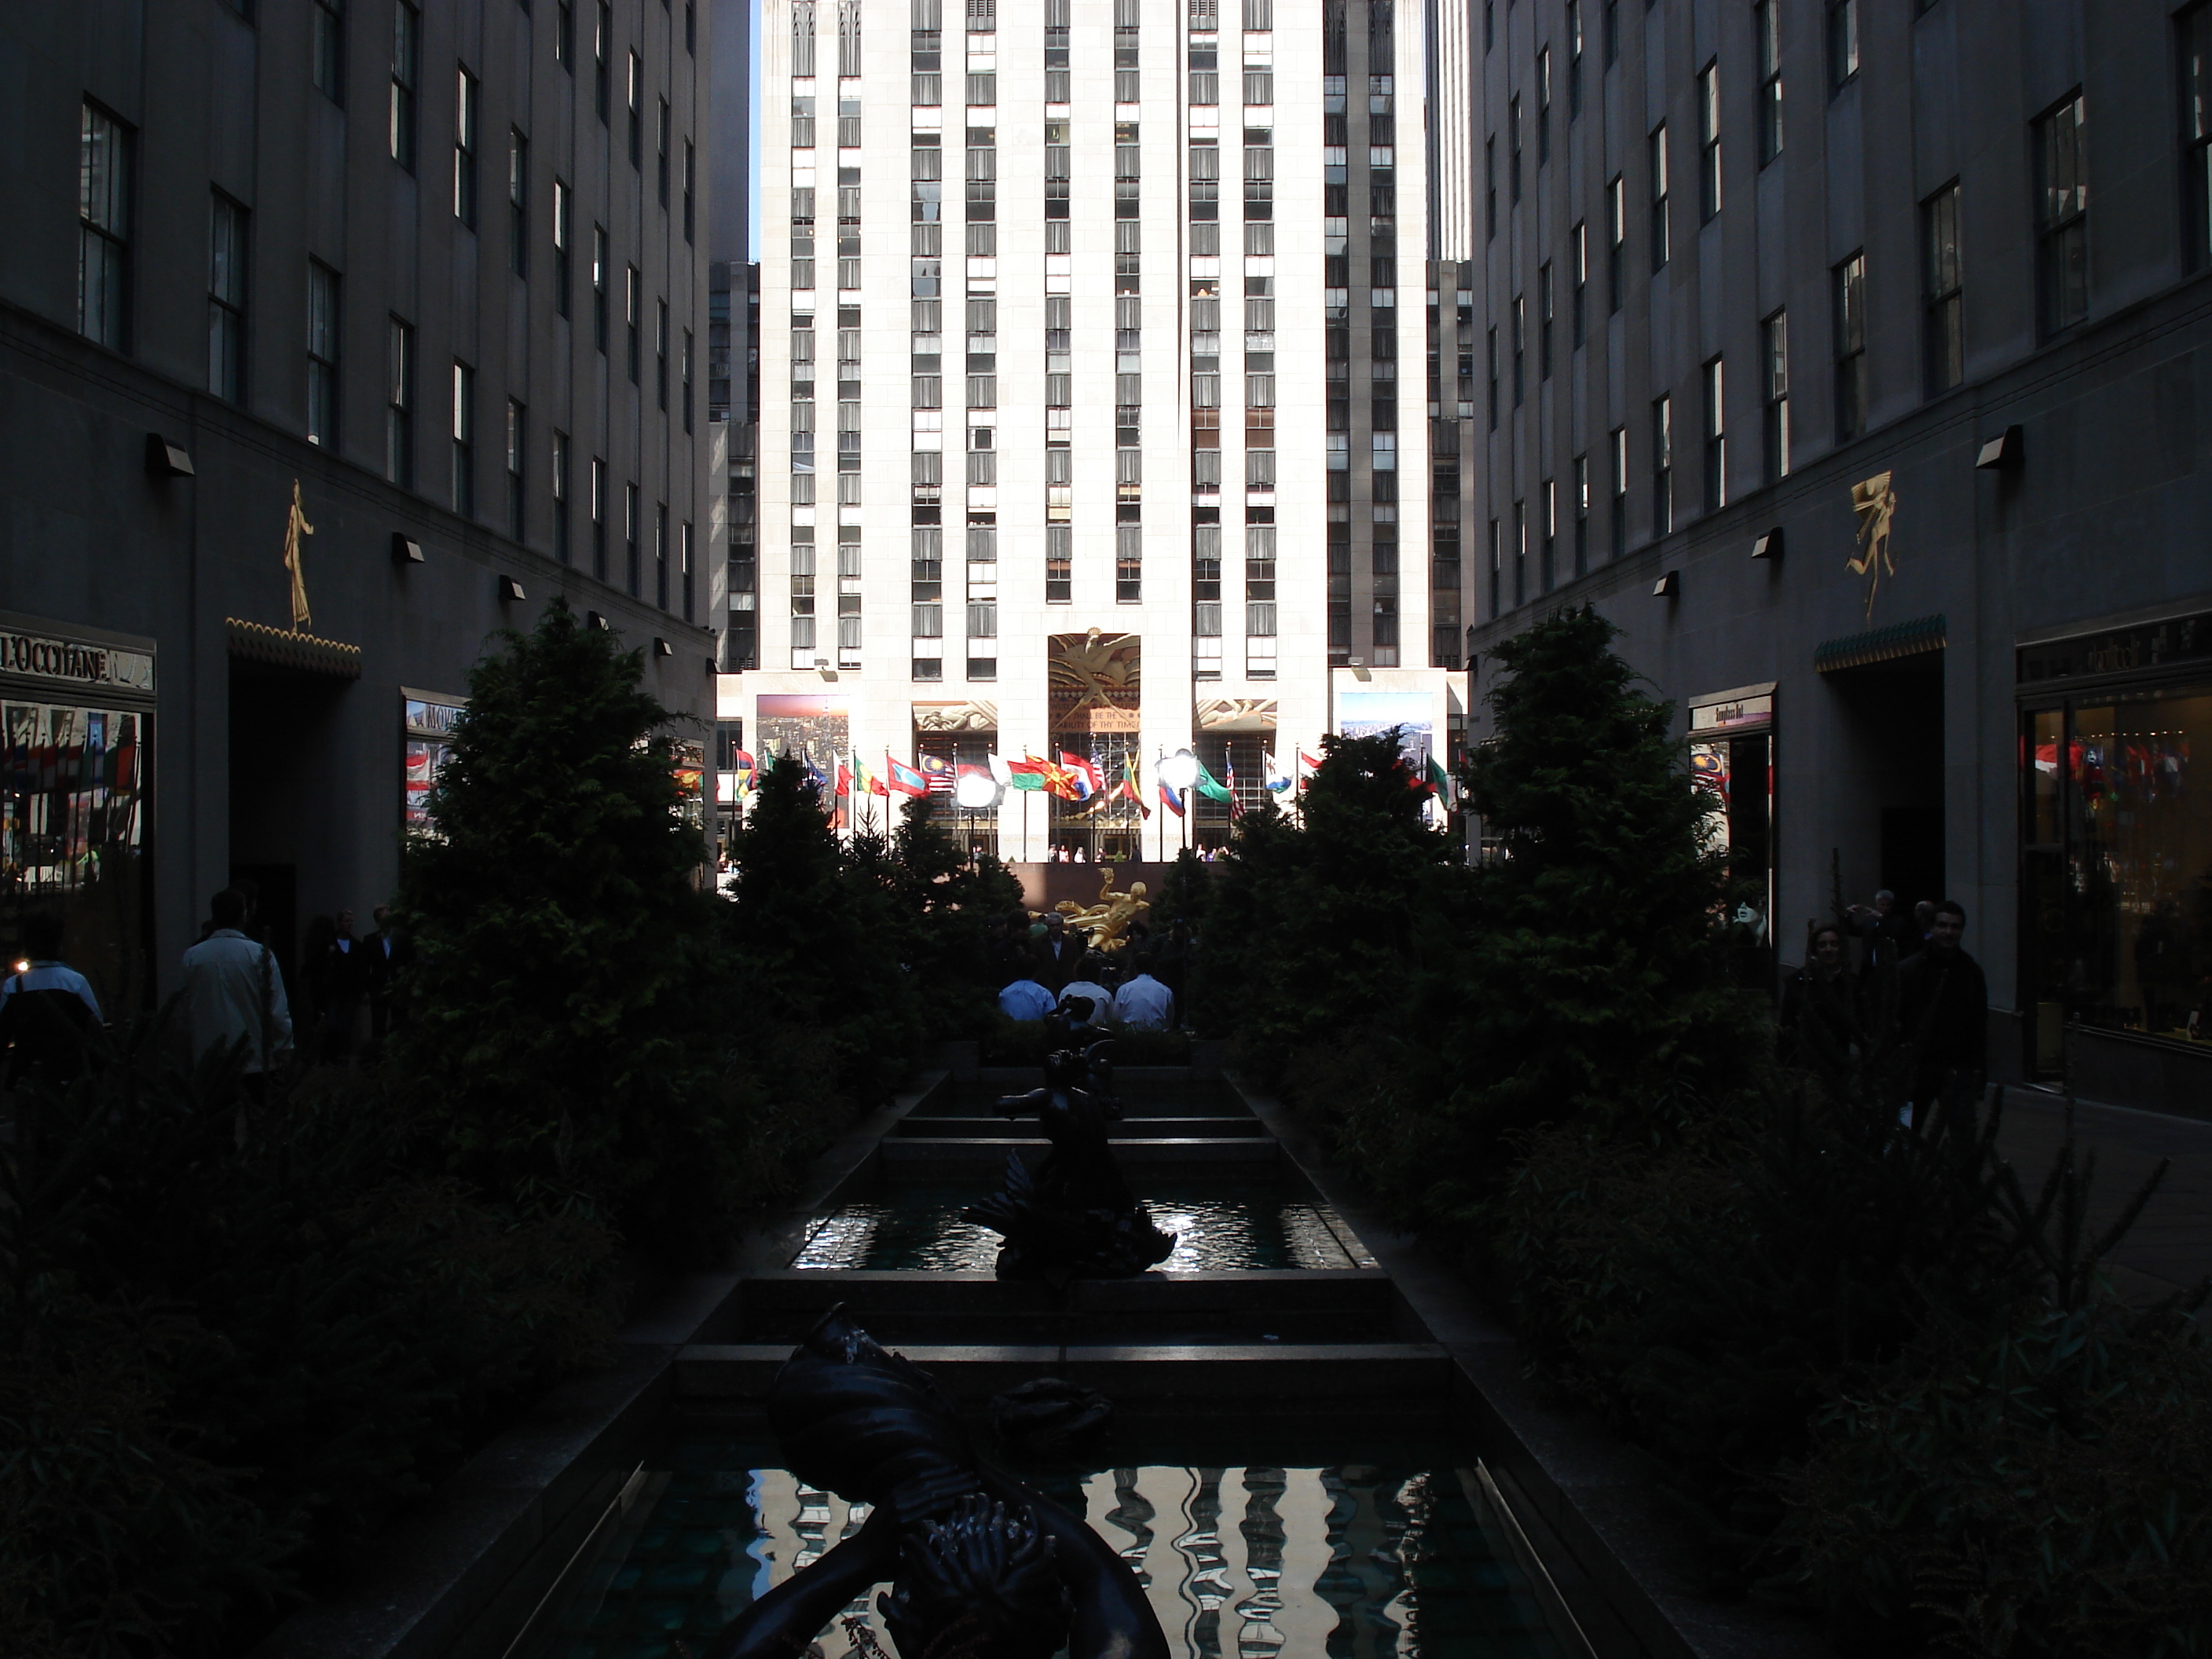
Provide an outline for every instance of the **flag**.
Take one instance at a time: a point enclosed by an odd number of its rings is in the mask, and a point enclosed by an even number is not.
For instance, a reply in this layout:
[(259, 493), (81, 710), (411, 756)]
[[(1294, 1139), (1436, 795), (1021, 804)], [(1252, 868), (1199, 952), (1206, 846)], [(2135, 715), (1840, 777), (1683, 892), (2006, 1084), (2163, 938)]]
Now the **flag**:
[(988, 769), (968, 764), (958, 765), (955, 775), (957, 780), (963, 780), (972, 777), (993, 783), (1000, 788), (1006, 787)]
[(954, 793), (955, 765), (952, 760), (941, 755), (925, 753), (919, 757), (920, 767), (927, 781), (930, 793), (948, 796)]
[(1449, 775), (1432, 752), (1427, 758), (1427, 775), (1430, 787), (1440, 799), (1449, 804), (1451, 787)]
[(837, 763), (836, 779), (836, 794), (840, 797), (848, 796), (854, 793), (852, 774), (846, 762), (841, 759)]
[(1103, 775), (1095, 762), (1062, 750), (1059, 757), (1060, 766), (1066, 771), (1071, 782), (1077, 786), (1079, 792), (1072, 798), (1081, 801), (1103, 793), (1105, 787)]
[(1243, 810), (1236, 795), (1233, 761), (1225, 766), (1226, 781), (1224, 786), (1228, 799), (1229, 816), (1232, 821), (1241, 817)]
[(1085, 799), (1082, 781), (1063, 764), (1048, 760), (1041, 762), (1043, 789), (1056, 797), (1072, 801), (1079, 801)]
[(1294, 783), (1292, 777), (1281, 768), (1273, 756), (1263, 752), (1263, 775), (1267, 788), (1270, 793), (1279, 794), (1292, 789)]
[(820, 768), (814, 763), (810, 753), (803, 757), (802, 761), (810, 782), (818, 797), (828, 793), (829, 779)]
[(1298, 778), (1297, 787), (1303, 790), (1310, 775), (1322, 767), (1322, 761), (1300, 750), (1297, 757), (1301, 775)]
[(986, 757), (988, 774), (1001, 789), (1014, 787), (1011, 765), (1003, 756), (992, 752)]
[(1160, 804), (1180, 818), (1185, 815), (1185, 808), (1179, 796), (1163, 781), (1158, 784)]
[(870, 772), (855, 751), (851, 763), (857, 793), (882, 797), (886, 793), (881, 780)]
[(1026, 757), (1018, 762), (996, 757), (1006, 774), (1005, 781), (1006, 787), (1012, 789), (1030, 792), (1044, 790), (1048, 787), (1048, 763), (1032, 757)]
[(1115, 797), (1127, 798), (1136, 805), (1143, 818), (1149, 820), (1151, 810), (1143, 799), (1139, 783), (1137, 766), (1133, 756), (1125, 756), (1123, 776), (1113, 793)]
[(888, 775), (885, 781), (890, 792), (913, 796), (921, 796), (928, 793), (928, 785), (921, 772), (906, 764), (887, 752), (886, 760)]
[(755, 758), (750, 752), (739, 749), (732, 755), (732, 773), (735, 787), (740, 799), (749, 795), (753, 789), (757, 768)]
[(1225, 802), (1232, 799), (1231, 792), (1212, 775), (1201, 761), (1194, 787), (1199, 793), (1212, 800)]

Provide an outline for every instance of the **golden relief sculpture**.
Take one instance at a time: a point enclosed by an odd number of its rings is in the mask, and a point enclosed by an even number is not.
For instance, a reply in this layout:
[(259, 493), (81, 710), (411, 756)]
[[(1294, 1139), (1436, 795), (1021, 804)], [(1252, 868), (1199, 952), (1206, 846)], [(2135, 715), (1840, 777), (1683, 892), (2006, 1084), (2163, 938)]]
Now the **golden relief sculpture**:
[(1869, 623), (1880, 582), (1885, 574), (1893, 577), (1897, 572), (1889, 550), (1893, 521), (1898, 501), (1892, 487), (1893, 472), (1884, 471), (1851, 486), (1852, 506), (1858, 520), (1856, 541), (1861, 550), (1859, 556), (1847, 560), (1847, 570), (1868, 577), (1865, 617)]
[(1048, 641), (1048, 672), (1051, 724), (1054, 731), (1124, 732), (1139, 730), (1141, 695), (1141, 647), (1138, 635), (1108, 634), (1095, 627), (1084, 635), (1053, 635)]
[(290, 574), (290, 596), (292, 628), (295, 632), (304, 631), (313, 622), (304, 579), (302, 536), (312, 536), (315, 530), (304, 514), (300, 482), (295, 479), (284, 543), (283, 562)]

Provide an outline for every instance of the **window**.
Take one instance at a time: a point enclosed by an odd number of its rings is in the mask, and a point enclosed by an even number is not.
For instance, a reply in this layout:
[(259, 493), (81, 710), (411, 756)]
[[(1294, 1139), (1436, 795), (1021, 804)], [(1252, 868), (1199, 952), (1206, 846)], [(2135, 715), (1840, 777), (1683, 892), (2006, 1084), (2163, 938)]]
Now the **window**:
[[(695, 622), (696, 599), (693, 550), (693, 524), (686, 520), (678, 526), (678, 547), (682, 615), (684, 622)], [(857, 621), (854, 631), (853, 647), (857, 650), (859, 643)]]
[(609, 234), (603, 226), (593, 227), (593, 249), (591, 276), (594, 318), (595, 344), (599, 353), (605, 356), (609, 347)]
[(1671, 471), (1671, 397), (1663, 395), (1653, 401), (1651, 443), (1653, 532), (1655, 538), (1668, 533), (1673, 526), (1673, 496)]
[(248, 236), (246, 210), (218, 191), (211, 198), (210, 245), (208, 362), (209, 390), (234, 404), (244, 403), (246, 373), (246, 283)]
[(1607, 188), (1608, 250), (1608, 314), (1618, 314), (1624, 304), (1626, 243), (1625, 178), (1616, 174)]
[(336, 448), (338, 434), (337, 364), (341, 317), (338, 274), (319, 261), (309, 260), (307, 319), (307, 435), (310, 441), (326, 448)]
[(518, 543), (526, 539), (526, 505), (525, 489), (527, 424), (526, 410), (522, 404), (510, 398), (507, 407), (507, 533)]
[[(1502, 580), (1502, 553), (1499, 520), (1492, 517), (1488, 522), (1488, 580), (1490, 615), (1494, 618), (1503, 612)], [(1332, 631), (1332, 647), (1337, 643)], [(1348, 635), (1344, 643), (1348, 646)]]
[(463, 516), (473, 516), (475, 510), (475, 452), (474, 379), (472, 368), (456, 360), (453, 368), (453, 394), (451, 501), (453, 510)]
[(1650, 263), (1653, 272), (1662, 270), (1668, 262), (1668, 198), (1669, 185), (1666, 128), (1663, 122), (1651, 131), (1649, 140), (1649, 158), (1650, 188)]
[(653, 564), (654, 571), (654, 598), (656, 605), (665, 612), (670, 608), (671, 589), (671, 574), (669, 557), (670, 530), (669, 510), (665, 503), (656, 504), (654, 518)]
[(2087, 316), (2087, 163), (2084, 100), (2078, 92), (2037, 122), (2038, 194), (2037, 208), (2039, 284), (2044, 332), (2048, 336), (2080, 322)]
[(411, 325), (395, 317), (389, 319), (387, 349), (386, 472), (387, 480), (407, 489), (414, 486), (413, 419), (416, 399), (416, 341)]
[(611, 0), (598, 0), (594, 32), (594, 101), (597, 114), (603, 126), (609, 121), (612, 21)]
[(1489, 430), (1495, 431), (1498, 427), (1500, 369), (1498, 330), (1493, 325), (1487, 331), (1488, 401), (1487, 407)]
[(1865, 428), (1868, 392), (1866, 375), (1864, 295), (1865, 265), (1863, 254), (1856, 254), (1833, 268), (1832, 283), (1835, 354), (1836, 440), (1839, 444), (1858, 436)]
[(1704, 510), (1715, 513), (1727, 502), (1727, 458), (1723, 359), (1717, 356), (1704, 366)]
[(1120, 525), (1116, 528), (1115, 597), (1117, 603), (1135, 604), (1142, 601), (1142, 526), (1136, 525)]
[(1566, 0), (1565, 30), (1568, 45), (1567, 99), (1570, 123), (1580, 116), (1583, 107), (1583, 64), (1584, 45), (1583, 0)]
[(1784, 144), (1783, 95), (1778, 27), (1780, 0), (1759, 0), (1753, 9), (1753, 25), (1757, 43), (1759, 82), (1758, 100), (1759, 156), (1761, 167), (1780, 156)]
[(1528, 543), (1526, 503), (1517, 500), (1511, 506), (1511, 532), (1513, 545), (1512, 572), (1513, 605), (1517, 607), (1524, 604), (1527, 599), (1527, 562)]
[(625, 306), (627, 375), (631, 384), (640, 385), (641, 352), (641, 299), (639, 271), (635, 265), (625, 265)]
[(568, 434), (556, 430), (551, 435), (550, 471), (552, 507), (553, 546), (556, 561), (567, 566), (572, 560), (569, 514), (569, 439)]
[(1510, 100), (1508, 108), (1508, 139), (1509, 153), (1508, 178), (1510, 203), (1517, 205), (1522, 198), (1522, 170), (1521, 100), (1517, 96)]
[(1613, 428), (1608, 437), (1611, 462), (1611, 490), (1609, 536), (1612, 556), (1618, 560), (1626, 551), (1629, 473), (1628, 444), (1626, 427)]
[(1861, 64), (1856, 0), (1827, 0), (1827, 58), (1832, 95), (1856, 76)]
[(1602, 30), (1602, 55), (1605, 66), (1610, 68), (1618, 63), (1620, 34), (1618, 0), (1603, 0)]
[(557, 314), (565, 318), (571, 313), (571, 218), (573, 193), (566, 183), (556, 179), (552, 187), (552, 234), (554, 254), (555, 307)]
[(1571, 317), (1571, 347), (1578, 349), (1585, 345), (1587, 329), (1587, 222), (1578, 222), (1571, 229), (1571, 250), (1572, 259)]
[(1486, 219), (1486, 236), (1495, 239), (1498, 222), (1498, 195), (1496, 178), (1496, 141), (1494, 136), (1485, 140)]
[(129, 131), (104, 111), (88, 102), (82, 109), (80, 160), (80, 254), (78, 275), (78, 326), (84, 337), (117, 351), (125, 349), (128, 291), (128, 216), (131, 158)]
[(1552, 264), (1547, 262), (1540, 266), (1538, 276), (1538, 366), (1540, 380), (1549, 380), (1553, 372), (1553, 346), (1554, 329), (1554, 302)]
[(684, 234), (688, 245), (694, 240), (695, 222), (696, 148), (692, 140), (688, 138), (684, 141), (684, 152), (683, 196), (682, 199)]
[[(634, 597), (641, 596), (641, 514), (639, 487), (634, 483), (625, 483), (623, 492), (626, 591)], [(796, 569), (797, 561), (794, 556), (793, 565)]]
[(643, 84), (641, 59), (635, 50), (627, 54), (626, 106), (629, 159), (633, 169), (641, 169), (642, 156)]
[(1535, 62), (1537, 164), (1540, 168), (1549, 162), (1550, 157), (1550, 113), (1552, 99), (1551, 55), (1549, 46), (1539, 50)]
[(528, 272), (528, 141), (519, 131), (511, 129), (509, 168), (510, 232), (510, 264), (514, 275), (526, 278)]
[(686, 434), (693, 431), (692, 371), (694, 337), (693, 331), (686, 328), (684, 331), (680, 369), (680, 386), (683, 425)]
[(1046, 529), (1046, 550), (1045, 597), (1047, 604), (1067, 604), (1072, 602), (1072, 527), (1066, 525), (1050, 525)]
[(656, 404), (665, 413), (668, 407), (670, 327), (668, 306), (665, 301), (656, 301), (655, 363), (656, 370)]
[(2181, 15), (2179, 64), (2182, 79), (2184, 172), (2188, 265), (2199, 270), (2212, 261), (2212, 3), (2199, 3)]
[(1510, 302), (1513, 405), (1517, 408), (1522, 404), (1524, 394), (1525, 322), (1525, 303), (1522, 296), (1516, 295)]
[(311, 15), (311, 52), (313, 82), (318, 90), (341, 106), (343, 102), (343, 23), (341, 0), (315, 0)]
[(1710, 222), (1722, 209), (1722, 170), (1718, 71), (1717, 63), (1709, 64), (1698, 76), (1699, 143), (1699, 185), (1701, 222)]
[(1959, 230), (1960, 186), (1955, 180), (1923, 202), (1921, 210), (1923, 270), (1923, 340), (1925, 389), (1931, 397), (1960, 385), (1963, 380), (1963, 337)]
[(478, 81), (464, 68), (457, 70), (457, 90), (453, 181), (453, 210), (456, 218), (473, 230), (477, 223), (477, 173), (476, 159)]
[(421, 18), (419, 9), (408, 0), (394, 0), (394, 23), (389, 111), (389, 150), (393, 160), (411, 173), (416, 167), (416, 98), (419, 79)]
[(553, 48), (556, 63), (573, 76), (574, 64), (574, 7), (570, 0), (556, 0)]
[(606, 579), (608, 569), (607, 546), (607, 520), (608, 509), (606, 464), (603, 459), (595, 458), (590, 462), (588, 507), (590, 515), (592, 545), (592, 575), (602, 581)]
[(665, 97), (657, 100), (656, 152), (656, 185), (659, 205), (665, 210), (669, 206), (671, 194), (672, 149), (672, 116), (670, 104)]
[(1761, 323), (1762, 362), (1763, 472), (1765, 481), (1771, 483), (1788, 475), (1790, 470), (1789, 411), (1789, 372), (1786, 313), (1778, 310)]
[(1586, 454), (1574, 457), (1572, 462), (1572, 481), (1574, 521), (1573, 571), (1577, 578), (1586, 574), (1588, 568), (1590, 489), (1588, 458)]
[(1547, 478), (1541, 482), (1539, 490), (1539, 585), (1541, 592), (1549, 593), (1556, 585), (1556, 487), (1553, 481)]

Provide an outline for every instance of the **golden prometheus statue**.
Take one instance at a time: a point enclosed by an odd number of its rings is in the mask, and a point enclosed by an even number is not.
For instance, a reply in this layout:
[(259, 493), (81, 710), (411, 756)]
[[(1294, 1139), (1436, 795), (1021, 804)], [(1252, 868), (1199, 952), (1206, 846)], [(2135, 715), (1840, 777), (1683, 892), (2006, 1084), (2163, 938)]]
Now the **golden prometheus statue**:
[(312, 624), (312, 619), (304, 579), (301, 537), (313, 535), (315, 530), (304, 514), (300, 482), (295, 479), (284, 544), (283, 562), (290, 574), (290, 599), (293, 631), (299, 633)]
[(1893, 577), (1896, 574), (1889, 547), (1897, 496), (1891, 486), (1893, 472), (1885, 471), (1851, 486), (1851, 501), (1858, 520), (1856, 540), (1861, 553), (1846, 562), (1850, 572), (1868, 577), (1865, 614), (1869, 622), (1879, 584), (1884, 574)]

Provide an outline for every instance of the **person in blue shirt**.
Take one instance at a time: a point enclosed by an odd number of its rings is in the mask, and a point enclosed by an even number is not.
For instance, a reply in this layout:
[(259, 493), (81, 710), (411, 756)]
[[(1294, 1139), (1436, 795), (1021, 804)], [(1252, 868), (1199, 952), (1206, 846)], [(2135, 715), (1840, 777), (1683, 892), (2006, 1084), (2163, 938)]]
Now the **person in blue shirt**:
[(1055, 1000), (1051, 993), (1030, 974), (1026, 973), (1005, 986), (999, 994), (998, 1002), (1000, 1011), (1017, 1021), (1041, 1021), (1054, 1010)]
[(64, 927), (59, 915), (40, 912), (25, 918), (21, 926), (22, 962), (0, 985), (0, 1066), (9, 1081), (33, 1071), (70, 1073), (82, 1065), (84, 1037), (101, 1024), (101, 1012), (95, 994), (85, 976), (60, 960)]

